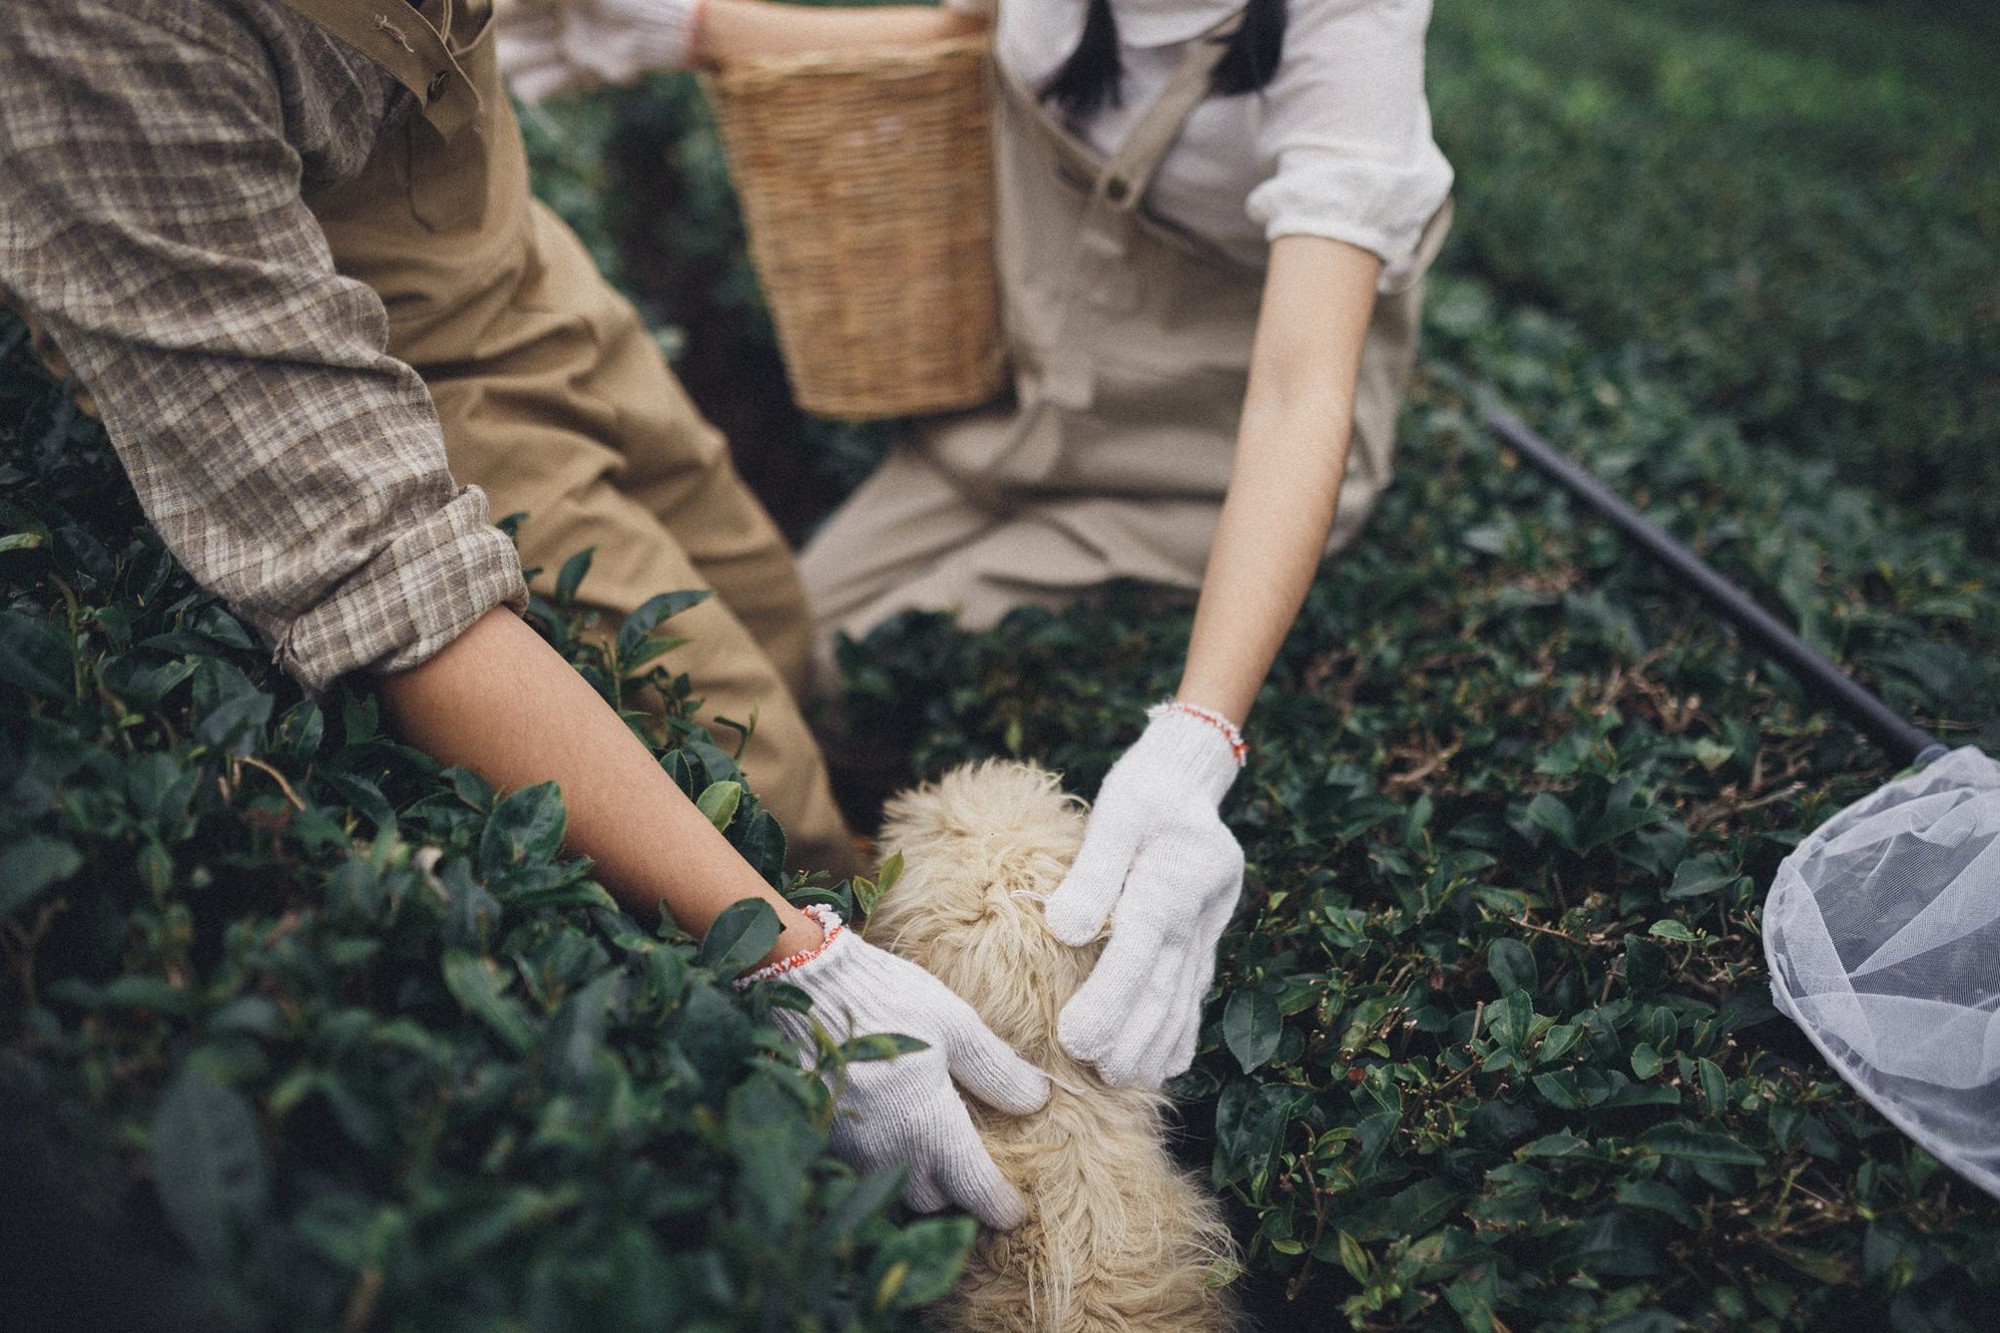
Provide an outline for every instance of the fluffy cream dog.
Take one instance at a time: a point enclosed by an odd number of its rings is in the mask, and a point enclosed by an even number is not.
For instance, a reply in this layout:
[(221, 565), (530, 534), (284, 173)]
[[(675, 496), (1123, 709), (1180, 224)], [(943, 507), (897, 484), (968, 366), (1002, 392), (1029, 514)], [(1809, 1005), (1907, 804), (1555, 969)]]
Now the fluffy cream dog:
[(982, 1136), (999, 1166), (1031, 1203), (1031, 1220), (1011, 1234), (982, 1234), (955, 1294), (935, 1310), (942, 1327), (967, 1333), (1190, 1333), (1237, 1328), (1238, 1312), (1221, 1284), (1237, 1271), (1237, 1252), (1216, 1200), (1173, 1164), (1163, 1144), (1162, 1093), (1110, 1086), (1065, 1053), (1055, 1039), (1058, 1013), (1094, 964), (1102, 943), (1071, 949), (1043, 928), (1040, 900), (1055, 889), (1082, 841), (1084, 810), (1047, 771), (1023, 764), (990, 762), (960, 769), (890, 801), (880, 847), (905, 858), (904, 874), (877, 905), (864, 930), (868, 939), (929, 969), (973, 1005), (995, 1032), (1051, 1075), (1056, 1087), (1044, 1110), (1019, 1118), (970, 1103)]

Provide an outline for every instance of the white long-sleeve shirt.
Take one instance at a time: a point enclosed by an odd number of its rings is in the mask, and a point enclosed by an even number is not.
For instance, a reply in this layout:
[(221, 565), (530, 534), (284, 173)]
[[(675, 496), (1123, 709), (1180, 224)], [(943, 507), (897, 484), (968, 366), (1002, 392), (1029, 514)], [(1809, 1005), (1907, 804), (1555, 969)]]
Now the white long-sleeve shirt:
[[(1281, 66), (1266, 87), (1252, 94), (1208, 98), (1197, 107), (1156, 175), (1145, 204), (1153, 211), (1255, 268), (1264, 265), (1270, 241), (1284, 234), (1311, 234), (1346, 241), (1376, 254), (1384, 262), (1383, 287), (1393, 287), (1409, 271), (1423, 227), (1450, 191), (1453, 171), (1434, 142), (1424, 90), (1424, 40), (1431, 0), (1290, 0)], [(531, 98), (590, 79), (618, 80), (671, 64), (683, 54), (698, 0), (627, 0), (596, 6), (515, 0), (502, 8), (501, 63), (518, 92)], [(1112, 0), (1124, 69), (1119, 105), (1102, 109), (1083, 129), (1093, 148), (1109, 156), (1179, 66), (1188, 42), (1240, 6), (1241, 0)], [(1088, 0), (1000, 0), (996, 38), (997, 59), (1029, 87), (1040, 88), (1078, 45)], [(995, 0), (944, 0), (954, 8), (991, 17)]]
[[(1382, 259), (1384, 288), (1397, 283), (1412, 262), (1422, 228), (1450, 191), (1453, 171), (1433, 140), (1424, 87), (1424, 37), (1431, 0), (1290, 0), (1281, 66), (1264, 90), (1234, 97), (1210, 96), (1197, 107), (1158, 170), (1146, 200), (1149, 209), (1251, 265), (1262, 266), (1271, 240), (1290, 233), (1324, 236), (1357, 245)], [(1238, 7), (1238, 0), (1111, 0), (1124, 65), (1120, 104), (1103, 108), (1081, 129), (1093, 149), (1109, 156), (1180, 65), (1187, 43)], [(1031, 88), (1040, 88), (1077, 46), (1088, 0), (1005, 0), (999, 7), (995, 54), (1003, 66)], [(984, 13), (977, 0), (963, 0), (963, 7)]]

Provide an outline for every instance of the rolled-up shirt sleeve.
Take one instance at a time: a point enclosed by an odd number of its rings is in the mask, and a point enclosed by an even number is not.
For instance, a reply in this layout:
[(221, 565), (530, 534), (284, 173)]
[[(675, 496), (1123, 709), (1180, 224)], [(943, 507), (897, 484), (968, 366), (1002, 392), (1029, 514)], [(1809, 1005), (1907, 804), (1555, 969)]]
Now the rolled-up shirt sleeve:
[(1247, 199), (1248, 212), (1272, 240), (1287, 234), (1309, 234), (1345, 241), (1375, 253), (1383, 262), (1382, 286), (1391, 290), (1417, 258), (1418, 238), (1450, 190), (1454, 173), (1434, 141), (1424, 87), (1424, 44), (1431, 8), (1429, 0), (1302, 0), (1292, 5), (1281, 65), (1265, 92), (1265, 110), (1258, 136), (1260, 156), (1276, 169)]
[(271, 53), (254, 33), (215, 18), (220, 6), (138, 6), (119, 0), (27, 0), (0, 11), (0, 293), (41, 323), (94, 400), (151, 523), (195, 578), (254, 626), (286, 670), (312, 691), (357, 668), (392, 672), (422, 663), (495, 606), (526, 597), (511, 541), (492, 526), (484, 494), (451, 479), (431, 398), (414, 370), (387, 354), (388, 322), (378, 296), (337, 273), (323, 235), (302, 198), (302, 162)]

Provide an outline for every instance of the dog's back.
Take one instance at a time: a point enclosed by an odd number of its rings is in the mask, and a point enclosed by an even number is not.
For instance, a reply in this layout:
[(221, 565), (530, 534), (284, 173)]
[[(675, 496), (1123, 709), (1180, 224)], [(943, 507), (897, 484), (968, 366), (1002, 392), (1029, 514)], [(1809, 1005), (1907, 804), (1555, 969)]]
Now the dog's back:
[(1088, 974), (1101, 945), (1070, 949), (1043, 929), (1040, 900), (1055, 889), (1080, 844), (1085, 817), (1080, 803), (1062, 793), (1054, 775), (1028, 765), (993, 762), (960, 770), (890, 802), (882, 852), (902, 852), (905, 872), (866, 924), (869, 939), (925, 966), (974, 1006), (996, 1033), (1053, 1076), (1056, 1087), (1046, 1108), (1030, 1117), (1007, 1116), (972, 1103), (974, 1118), (997, 1163), (1031, 1202), (1032, 1218), (1012, 1234), (983, 1234), (957, 1290), (936, 1312), (945, 1328), (970, 1332), (1099, 1333), (1117, 1329), (1169, 1333), (1232, 1329), (1237, 1323), (1234, 1306), (1219, 1284), (1236, 1270), (1235, 1247), (1214, 1199), (1171, 1162), (1162, 1140), (1163, 1095), (1140, 1089), (1112, 1088), (1061, 1050), (1054, 1037), (1059, 1010)]

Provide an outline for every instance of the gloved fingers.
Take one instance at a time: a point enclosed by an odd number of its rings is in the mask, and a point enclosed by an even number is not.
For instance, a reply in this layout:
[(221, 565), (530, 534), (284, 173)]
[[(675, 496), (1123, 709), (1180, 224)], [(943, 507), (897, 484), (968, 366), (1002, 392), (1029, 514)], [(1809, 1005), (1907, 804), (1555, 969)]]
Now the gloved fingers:
[(1158, 1082), (1162, 1084), (1186, 1072), (1191, 1066), (1198, 1044), (1203, 1014), (1198, 998), (1194, 1003), (1186, 1006), (1184, 1019), (1176, 1036), (1160, 1048), (1163, 1059), (1157, 1071)]
[(904, 1191), (904, 1201), (912, 1210), (922, 1213), (936, 1212), (947, 1206), (948, 1199), (928, 1170), (914, 1165)]
[[(1163, 968), (1158, 978), (1166, 994), (1161, 1002), (1173, 1016), (1149, 1052), (1142, 1075), (1148, 1086), (1159, 1086), (1190, 1068), (1198, 1042), (1204, 1005), (1215, 971), (1215, 945), (1233, 902), (1223, 908), (1220, 915), (1204, 913), (1203, 924), (1191, 951), (1183, 955), (1183, 966), (1172, 973)], [(1211, 919), (1215, 923), (1212, 930), (1207, 927)]]
[(1211, 955), (1215, 944), (1221, 938), (1238, 907), (1242, 894), (1243, 878), (1240, 867), (1232, 877), (1215, 882), (1197, 917), (1196, 938), (1206, 946)]
[(940, 1183), (952, 1199), (986, 1226), (996, 1230), (1012, 1230), (1028, 1219), (1027, 1203), (996, 1165), (968, 1120), (964, 1122), (964, 1144), (940, 1164)]
[(1040, 1109), (1047, 1101), (1052, 1087), (1046, 1074), (1013, 1050), (1007, 1043), (991, 1031), (968, 1004), (948, 1019), (944, 1034), (945, 1053), (952, 1078), (968, 1092), (990, 1106), (1010, 1114), (1025, 1115)]
[(1073, 1057), (1094, 1064), (1105, 1081), (1115, 1086), (1158, 1086), (1164, 1058), (1154, 1053), (1160, 1044), (1175, 1037), (1183, 1020), (1185, 951), (1162, 948), (1156, 931), (1127, 929), (1122, 938), (1116, 935), (1094, 971), (1058, 1017), (1058, 1041)]
[(1087, 826), (1084, 841), (1065, 878), (1045, 904), (1044, 920), (1052, 934), (1066, 945), (1081, 946), (1094, 940), (1117, 900), (1138, 849), (1139, 837), (1124, 820), (1107, 819), (1101, 805)]
[[(1097, 1062), (1100, 1077), (1113, 1086), (1157, 1088), (1164, 1082), (1168, 1047), (1175, 1038), (1184, 1019), (1181, 994), (1168, 977), (1161, 977), (1132, 1007), (1132, 1017)], [(1160, 972), (1168, 972), (1171, 960), (1162, 958)]]
[(1140, 1018), (1133, 1011), (1148, 988), (1148, 973), (1159, 964), (1158, 934), (1143, 922), (1131, 921), (1114, 933), (1091, 972), (1058, 1015), (1057, 1038), (1063, 1049), (1078, 1060), (1096, 1064), (1107, 1056), (1127, 1028)]
[(910, 1172), (902, 1196), (913, 1211), (928, 1213), (955, 1205), (974, 1215), (982, 1224), (1001, 1231), (1014, 1228), (1027, 1218), (1027, 1204), (992, 1160), (962, 1103), (948, 1091), (949, 1107), (941, 1107), (923, 1123), (912, 1126), (900, 1149), (891, 1149), (890, 1160), (907, 1157)]

